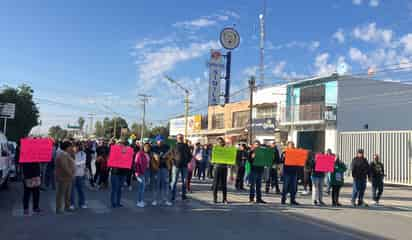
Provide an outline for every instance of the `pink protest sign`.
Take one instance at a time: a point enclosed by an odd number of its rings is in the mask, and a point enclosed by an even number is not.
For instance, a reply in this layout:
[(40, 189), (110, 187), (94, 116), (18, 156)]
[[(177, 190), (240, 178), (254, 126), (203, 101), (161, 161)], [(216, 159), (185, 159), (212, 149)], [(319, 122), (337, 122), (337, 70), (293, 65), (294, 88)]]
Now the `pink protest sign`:
[(43, 162), (50, 162), (52, 159), (53, 146), (53, 142), (51, 139), (47, 138), (38, 139), (30, 138), (23, 138), (25, 139), (21, 139), (20, 156), (19, 161), (20, 163)]
[(108, 167), (122, 168), (125, 169), (131, 169), (132, 165), (133, 155), (134, 153), (133, 148), (120, 145), (112, 145), (110, 149), (110, 153), (108, 163)]
[(316, 157), (316, 160), (315, 171), (320, 172), (333, 172), (334, 170), (335, 157), (334, 155), (316, 154), (315, 159)]

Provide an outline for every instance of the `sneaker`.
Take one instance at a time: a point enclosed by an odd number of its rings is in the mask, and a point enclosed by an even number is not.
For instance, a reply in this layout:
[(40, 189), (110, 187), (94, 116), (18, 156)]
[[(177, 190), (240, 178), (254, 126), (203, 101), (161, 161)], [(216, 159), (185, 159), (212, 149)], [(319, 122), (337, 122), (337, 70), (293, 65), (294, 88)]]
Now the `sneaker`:
[(167, 202), (166, 200), (165, 205), (169, 207), (173, 206), (172, 202), (168, 201)]
[(75, 206), (73, 205), (71, 205), (68, 210), (73, 211), (75, 210)]
[(296, 206), (301, 205), (299, 203), (295, 201), (291, 201), (291, 205), (295, 205)]
[(26, 208), (23, 212), (23, 216), (30, 216), (30, 211), (27, 209)]
[(315, 199), (315, 201), (313, 201), (313, 205), (316, 206), (318, 205), (318, 203)]
[(305, 190), (300, 194), (304, 196), (309, 195), (309, 192), (306, 190)]
[(157, 201), (153, 201), (152, 204), (153, 207), (156, 207), (158, 205)]
[(142, 201), (140, 202), (138, 202), (136, 206), (140, 208), (144, 208), (145, 207), (145, 203)]
[(264, 204), (268, 203), (261, 199), (259, 200), (257, 200), (256, 203), (260, 204)]
[(343, 205), (339, 203), (336, 204), (337, 207), (341, 207)]
[(131, 187), (130, 185), (128, 188), (129, 191), (132, 191), (133, 189), (132, 185)]
[(319, 202), (320, 206), (326, 206), (326, 204), (322, 201)]
[(355, 202), (356, 201), (351, 201), (352, 207), (356, 208), (357, 206)]
[(37, 215), (42, 215), (43, 213), (44, 212), (40, 209), (35, 209), (34, 208), (33, 213)]
[(223, 204), (228, 205), (230, 203), (226, 200), (223, 200)]
[(84, 204), (85, 205), (81, 205), (80, 208), (83, 209), (87, 209), (88, 207), (88, 206)]

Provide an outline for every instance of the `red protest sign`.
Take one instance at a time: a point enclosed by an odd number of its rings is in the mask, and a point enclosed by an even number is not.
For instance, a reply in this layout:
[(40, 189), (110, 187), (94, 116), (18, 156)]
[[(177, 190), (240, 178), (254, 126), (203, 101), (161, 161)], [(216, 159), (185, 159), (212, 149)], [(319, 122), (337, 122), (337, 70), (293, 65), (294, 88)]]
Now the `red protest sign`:
[(297, 166), (302, 167), (305, 165), (308, 155), (308, 151), (304, 149), (287, 149), (285, 152), (285, 165), (288, 166)]
[(335, 157), (334, 155), (316, 154), (315, 158), (316, 160), (315, 167), (315, 171), (320, 172), (333, 172), (334, 170)]
[(53, 146), (53, 142), (51, 139), (47, 138), (38, 139), (30, 138), (25, 138), (21, 140), (20, 154), (19, 163), (43, 162), (50, 162), (52, 159)]
[(132, 166), (133, 154), (134, 153), (133, 148), (120, 145), (112, 145), (110, 149), (110, 153), (108, 163), (108, 167), (120, 168), (127, 169), (131, 169)]

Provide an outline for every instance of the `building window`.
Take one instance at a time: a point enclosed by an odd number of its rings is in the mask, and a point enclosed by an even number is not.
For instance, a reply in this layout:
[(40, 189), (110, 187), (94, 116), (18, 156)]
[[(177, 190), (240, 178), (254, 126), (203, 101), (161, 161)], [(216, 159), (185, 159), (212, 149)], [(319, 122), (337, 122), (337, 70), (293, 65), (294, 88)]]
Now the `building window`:
[(247, 127), (248, 122), (249, 118), (249, 111), (240, 111), (238, 112), (233, 112), (232, 124), (233, 128), (238, 128)]
[(256, 117), (257, 119), (272, 118), (276, 118), (276, 110), (277, 112), (276, 106), (267, 106), (263, 107), (258, 107), (256, 108), (257, 112), (256, 113)]
[(212, 117), (212, 128), (215, 129), (223, 129), (224, 127), (224, 114), (222, 113), (217, 113), (219, 114), (214, 114)]

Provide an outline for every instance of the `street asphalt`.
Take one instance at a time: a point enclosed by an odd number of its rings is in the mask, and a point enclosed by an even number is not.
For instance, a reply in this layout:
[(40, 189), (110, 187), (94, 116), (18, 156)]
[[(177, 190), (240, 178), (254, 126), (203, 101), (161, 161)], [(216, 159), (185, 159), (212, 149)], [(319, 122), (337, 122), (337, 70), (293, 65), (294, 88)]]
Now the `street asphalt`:
[[(125, 189), (122, 203), (125, 207), (118, 209), (110, 209), (109, 204), (109, 191), (102, 191), (86, 190), (89, 209), (82, 209), (66, 215), (55, 215), (54, 211), (55, 205), (54, 201), (55, 191), (41, 192), (41, 206), (44, 211), (44, 215), (24, 217), (22, 213), (22, 188), (21, 183), (11, 183), (10, 190), (0, 191), (0, 239), (9, 240), (112, 240), (142, 239), (146, 240), (157, 239), (231, 240), (248, 239), (299, 239), (303, 240), (320, 239), (412, 239), (412, 192), (409, 188), (393, 187), (387, 188), (383, 201), (384, 207), (355, 208), (349, 207), (349, 188), (344, 189), (342, 202), (347, 205), (341, 208), (323, 207), (312, 207), (309, 196), (299, 196), (298, 201), (303, 204), (298, 207), (280, 206), (279, 196), (272, 193), (263, 195), (268, 204), (260, 205), (248, 203), (248, 197), (247, 192), (236, 193), (231, 189), (228, 198), (231, 204), (227, 205), (220, 204), (216, 205), (211, 203), (210, 183), (204, 183), (196, 182), (193, 187), (194, 191), (187, 202), (178, 201), (174, 207), (147, 207), (141, 210), (135, 206), (136, 196), (135, 189), (131, 192)], [(329, 197), (325, 195), (325, 202), (330, 203)], [(150, 192), (146, 196), (150, 201)]]

